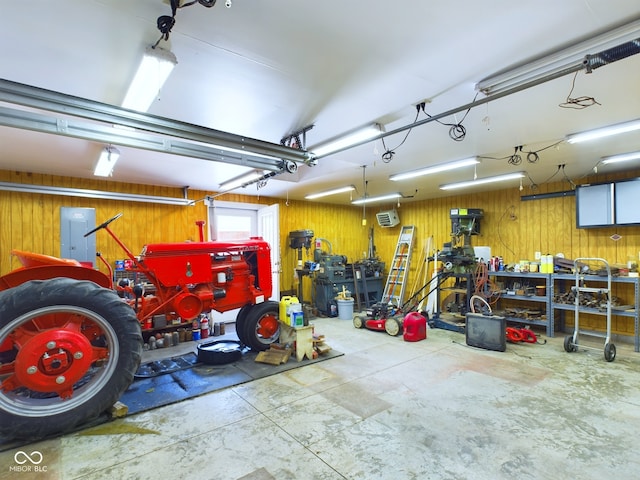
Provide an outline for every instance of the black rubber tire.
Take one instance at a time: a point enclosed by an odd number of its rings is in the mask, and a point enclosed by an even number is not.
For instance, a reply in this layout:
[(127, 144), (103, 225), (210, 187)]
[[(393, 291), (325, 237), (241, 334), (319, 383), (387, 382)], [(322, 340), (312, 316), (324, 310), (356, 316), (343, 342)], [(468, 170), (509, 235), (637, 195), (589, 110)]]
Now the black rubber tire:
[(616, 357), (616, 348), (614, 344), (612, 343), (606, 343), (604, 347), (604, 357), (607, 362), (612, 362)]
[(255, 351), (264, 351), (268, 349), (270, 345), (278, 341), (280, 334), (279, 322), (276, 330), (271, 336), (267, 337), (260, 334), (258, 330), (260, 323), (268, 317), (271, 322), (273, 316), (277, 321), (279, 318), (279, 303), (275, 301), (266, 301), (266, 302), (254, 305), (248, 312), (245, 321), (245, 327), (244, 331), (245, 341), (243, 343)]
[(566, 352), (570, 353), (574, 352), (578, 349), (577, 348), (573, 343), (573, 336), (571, 335), (566, 335), (564, 339), (564, 348)]
[[(108, 348), (108, 360), (89, 364), (80, 381), (74, 382), (72, 396), (64, 401), (55, 391), (46, 392), (36, 392), (22, 386), (12, 391), (0, 390), (0, 433), (16, 438), (36, 439), (69, 431), (95, 418), (115, 404), (125, 390), (129, 387), (140, 364), (143, 343), (140, 325), (133, 310), (119, 298), (115, 292), (88, 281), (81, 281), (68, 278), (56, 278), (48, 280), (35, 280), (0, 292), (0, 345), (14, 332), (34, 325), (31, 320), (54, 312), (59, 319), (82, 318), (82, 328), (92, 324), (100, 329), (102, 334), (91, 340), (90, 346)], [(62, 328), (40, 329), (38, 334), (46, 336), (56, 332), (63, 334), (68, 331)], [(20, 347), (14, 345), (14, 353), (18, 356)], [(76, 360), (71, 358), (72, 365)]]
[(254, 306), (251, 304), (247, 304), (240, 309), (238, 313), (236, 318), (235, 325), (236, 333), (240, 341), (243, 345), (247, 345), (247, 338), (245, 334), (246, 328), (246, 319), (249, 312)]

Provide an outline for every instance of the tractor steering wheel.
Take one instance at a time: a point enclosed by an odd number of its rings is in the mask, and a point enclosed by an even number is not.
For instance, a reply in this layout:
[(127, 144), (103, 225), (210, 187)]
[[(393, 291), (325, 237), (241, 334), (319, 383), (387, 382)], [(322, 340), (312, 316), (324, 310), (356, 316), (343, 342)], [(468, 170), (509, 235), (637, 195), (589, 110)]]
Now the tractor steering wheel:
[(103, 223), (90, 231), (84, 234), (84, 238), (99, 230), (107, 227), (109, 224), (123, 215), (122, 213), (118, 213), (118, 214)]

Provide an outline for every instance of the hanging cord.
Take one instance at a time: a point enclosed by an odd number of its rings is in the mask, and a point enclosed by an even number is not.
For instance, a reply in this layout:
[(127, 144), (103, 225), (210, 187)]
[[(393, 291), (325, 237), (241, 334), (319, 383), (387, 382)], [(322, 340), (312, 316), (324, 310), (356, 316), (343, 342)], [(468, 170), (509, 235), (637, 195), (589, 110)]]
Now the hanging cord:
[(576, 186), (576, 185), (566, 174), (565, 170), (565, 166), (564, 163), (561, 167), (563, 176), (567, 181), (570, 185), (573, 190), (575, 190)]
[(502, 245), (515, 257), (516, 255), (515, 253), (504, 241), (501, 234), (501, 226), (506, 215), (509, 214), (511, 219), (515, 217), (514, 209), (515, 210), (514, 206), (508, 206), (505, 210), (498, 222), (497, 231), (498, 237)]
[(161, 40), (167, 41), (169, 40), (169, 36), (172, 29), (175, 25), (175, 17), (178, 9), (187, 7), (198, 3), (203, 6), (209, 8), (213, 7), (216, 3), (217, 0), (196, 0), (180, 5), (180, 0), (170, 0), (171, 8), (172, 12), (171, 16), (165, 15), (158, 17), (157, 22), (157, 28), (162, 33), (160, 37), (153, 46), (153, 48), (157, 47)]
[[(385, 151), (381, 156), (382, 161), (385, 163), (390, 163), (393, 159), (394, 154), (395, 156), (395, 150), (404, 144), (412, 130), (410, 127), (407, 131), (403, 139), (396, 147), (391, 149), (387, 148), (385, 142), (384, 137), (381, 138), (383, 147)], [(419, 115), (420, 105), (416, 105), (416, 115), (412, 123), (416, 122)]]
[(572, 98), (571, 95), (574, 89), (577, 76), (580, 71), (576, 71), (572, 80), (571, 88), (565, 102), (558, 105), (562, 108), (583, 109), (595, 105), (602, 105), (596, 101), (594, 97), (583, 96), (575, 98)]
[[(448, 123), (437, 120), (435, 121), (445, 126), (449, 126), (449, 135), (452, 140), (457, 141), (463, 141), (466, 136), (466, 128), (462, 125), (471, 109), (472, 108), (468, 108), (464, 114), (460, 122), (452, 123)], [(426, 112), (425, 107), (425, 102), (423, 102), (418, 105), (427, 117), (432, 118), (430, 114)], [(477, 98), (479, 91), (475, 96), (473, 101), (475, 102)]]
[(504, 157), (494, 157), (482, 156), (481, 159), (500, 160), (507, 160), (507, 163), (511, 165), (520, 165), (523, 159), (521, 154), (526, 154), (527, 162), (532, 164), (537, 163), (540, 159), (539, 153), (556, 146), (564, 142), (564, 139), (551, 144), (534, 151), (524, 151), (524, 146), (520, 145), (514, 147), (514, 153)]

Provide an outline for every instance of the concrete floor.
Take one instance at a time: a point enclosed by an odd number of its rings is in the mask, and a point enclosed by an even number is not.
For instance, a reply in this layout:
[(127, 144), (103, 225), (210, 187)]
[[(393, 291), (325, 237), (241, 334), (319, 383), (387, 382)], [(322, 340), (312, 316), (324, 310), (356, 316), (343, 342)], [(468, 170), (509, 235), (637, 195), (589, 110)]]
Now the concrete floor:
[(640, 353), (634, 353), (631, 345), (618, 344), (618, 356), (613, 363), (604, 362), (602, 349), (564, 353), (561, 335), (544, 344), (508, 344), (506, 353), (492, 352), (466, 346), (463, 334), (429, 329), (427, 341), (409, 343), (381, 332), (354, 329), (350, 321), (329, 318), (313, 320), (317, 332), (325, 335), (329, 344), (346, 355), (129, 417), (69, 435), (19, 448), (26, 453), (41, 452), (40, 472), (17, 473), (8, 468), (16, 463), (16, 451), (0, 452), (0, 479), (213, 479), (217, 480), (352, 479), (578, 479), (637, 478), (640, 470), (640, 389)]

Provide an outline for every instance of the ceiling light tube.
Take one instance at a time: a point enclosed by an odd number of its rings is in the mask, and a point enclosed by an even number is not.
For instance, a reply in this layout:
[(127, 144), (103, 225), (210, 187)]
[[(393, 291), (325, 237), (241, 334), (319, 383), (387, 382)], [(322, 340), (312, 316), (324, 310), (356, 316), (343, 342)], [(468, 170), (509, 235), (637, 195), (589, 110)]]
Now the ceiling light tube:
[(601, 163), (606, 164), (622, 162), (640, 159), (640, 150), (635, 152), (631, 152), (623, 154), (619, 154), (605, 157), (602, 156)]
[(540, 82), (563, 74), (584, 69), (587, 55), (594, 55), (628, 42), (633, 42), (640, 38), (640, 19), (588, 39), (521, 65), (483, 80), (476, 85), (476, 89), (487, 95), (494, 95), (535, 82)]
[(526, 176), (526, 172), (517, 172), (513, 173), (490, 177), (480, 178), (475, 180), (459, 182), (455, 183), (440, 185), (440, 190), (449, 190), (453, 189), (469, 187), (484, 184), (505, 181), (522, 178), (522, 177)]
[(402, 195), (398, 192), (379, 196), (371, 197), (366, 197), (352, 201), (351, 203), (354, 205), (358, 205), (375, 202), (388, 200), (400, 198)]
[(95, 176), (107, 177), (111, 176), (114, 167), (120, 155), (120, 153), (118, 149), (112, 146), (107, 146), (102, 150), (94, 171)]
[(265, 172), (256, 170), (253, 170), (236, 177), (220, 183), (219, 185), (220, 189), (228, 190), (232, 190), (254, 181), (265, 175)]
[(145, 50), (142, 61), (128, 90), (122, 105), (123, 108), (139, 111), (146, 112), (157, 97), (161, 89), (177, 62), (175, 55), (170, 51), (157, 47), (148, 46)]
[(619, 134), (634, 131), (640, 129), (640, 119), (631, 121), (579, 133), (567, 135), (566, 139), (568, 143), (573, 144)]
[(374, 124), (363, 127), (346, 133), (328, 141), (309, 148), (309, 150), (317, 157), (326, 156), (333, 153), (344, 150), (362, 143), (379, 135), (382, 131), (382, 126), (375, 122)]
[(464, 167), (480, 163), (476, 157), (474, 157), (465, 159), (446, 163), (432, 166), (412, 171), (390, 175), (388, 180), (398, 181), (417, 177), (455, 169)]
[(310, 200), (319, 198), (327, 196), (341, 193), (348, 192), (355, 190), (355, 186), (353, 185), (337, 188), (330, 190), (313, 194), (306, 195), (304, 199)]

